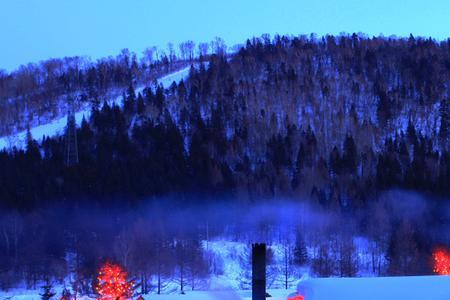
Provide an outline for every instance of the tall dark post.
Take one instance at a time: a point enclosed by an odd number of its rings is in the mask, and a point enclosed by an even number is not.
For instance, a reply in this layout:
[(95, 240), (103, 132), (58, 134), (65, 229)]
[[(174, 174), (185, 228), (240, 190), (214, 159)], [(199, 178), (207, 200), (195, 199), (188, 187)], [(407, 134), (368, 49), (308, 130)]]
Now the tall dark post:
[(265, 300), (266, 292), (266, 243), (257, 243), (252, 245), (252, 300)]
[(64, 158), (66, 166), (72, 166), (78, 164), (78, 150), (76, 130), (75, 110), (74, 106), (74, 102), (73, 98), (69, 97), (68, 102), (68, 110), (67, 123), (65, 141), (65, 156)]

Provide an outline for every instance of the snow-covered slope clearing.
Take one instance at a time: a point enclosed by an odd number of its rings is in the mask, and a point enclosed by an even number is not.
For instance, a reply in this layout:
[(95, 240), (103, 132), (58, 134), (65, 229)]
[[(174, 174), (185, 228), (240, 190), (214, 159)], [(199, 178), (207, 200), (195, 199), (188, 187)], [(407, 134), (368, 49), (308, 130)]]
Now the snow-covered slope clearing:
[[(48, 123), (30, 128), (31, 135), (38, 141), (42, 140), (43, 136), (52, 136), (63, 133), (67, 122), (66, 116), (64, 116)], [(0, 150), (7, 148), (9, 149), (15, 147), (20, 148), (24, 148), (26, 141), (27, 131), (25, 130), (12, 135), (0, 137)], [(173, 81), (177, 83), (189, 76), (190, 66), (189, 66), (169, 74), (157, 80), (164, 88), (169, 88)], [(77, 125), (81, 124), (83, 117), (87, 119), (90, 117), (90, 108), (88, 107), (77, 112), (76, 111), (75, 117)], [(119, 104), (122, 100), (122, 95), (116, 98), (111, 100), (109, 104)], [(143, 88), (144, 87), (136, 88), (136, 93), (142, 92)]]

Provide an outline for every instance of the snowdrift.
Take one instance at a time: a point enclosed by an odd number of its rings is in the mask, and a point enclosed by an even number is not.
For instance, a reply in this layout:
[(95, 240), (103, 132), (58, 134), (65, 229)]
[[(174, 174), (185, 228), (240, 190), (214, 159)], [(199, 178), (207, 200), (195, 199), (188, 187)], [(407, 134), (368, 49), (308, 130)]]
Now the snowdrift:
[(439, 300), (450, 299), (450, 276), (412, 276), (410, 277), (384, 277), (362, 278), (335, 278), (313, 279), (308, 280), (299, 283), (298, 289), (305, 294), (305, 299), (327, 300), (331, 299), (336, 300), (396, 300), (400, 299), (415, 300)]

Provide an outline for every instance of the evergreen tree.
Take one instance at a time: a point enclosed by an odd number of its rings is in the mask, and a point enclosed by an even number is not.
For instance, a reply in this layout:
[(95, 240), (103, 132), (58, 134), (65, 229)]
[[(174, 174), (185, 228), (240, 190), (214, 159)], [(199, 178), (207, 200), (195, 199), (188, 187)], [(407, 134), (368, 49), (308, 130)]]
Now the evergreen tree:
[(300, 146), (297, 155), (294, 172), (293, 178), (291, 184), (293, 189), (295, 189), (300, 185), (302, 174), (302, 170), (304, 166), (304, 162), (305, 152), (304, 148), (303, 143), (300, 143)]
[(145, 105), (144, 100), (141, 94), (141, 93), (138, 94), (137, 103), (137, 112), (140, 116), (144, 116), (143, 115), (145, 111)]
[(40, 294), (42, 300), (49, 300), (54, 296), (57, 294), (53, 291), (53, 287), (52, 285), (48, 280), (46, 284), (42, 287), (43, 291), (42, 294)]
[(41, 154), (39, 148), (39, 144), (33, 138), (30, 130), (28, 128), (27, 132), (26, 151), (27, 158), (33, 163), (37, 163), (39, 162), (41, 158)]
[(296, 233), (295, 243), (294, 252), (294, 263), (301, 266), (306, 264), (308, 261), (308, 256), (306, 244), (304, 238), (304, 237), (300, 230), (297, 230)]
[(439, 111), (440, 115), (440, 122), (439, 137), (443, 143), (447, 143), (449, 139), (450, 121), (450, 111), (449, 102), (448, 98), (441, 99)]
[(95, 288), (100, 300), (123, 300), (130, 299), (132, 296), (134, 291), (133, 282), (128, 279), (128, 275), (126, 271), (119, 265), (107, 262), (99, 269), (99, 274)]
[(343, 147), (342, 164), (344, 170), (352, 174), (356, 172), (357, 164), (357, 149), (354, 141), (351, 135), (348, 134), (345, 139)]
[(131, 83), (129, 87), (127, 90), (127, 94), (128, 95), (124, 96), (124, 112), (127, 113), (132, 113), (135, 111), (136, 103), (136, 96), (134, 88), (132, 84)]
[(341, 172), (341, 168), (342, 164), (341, 163), (341, 159), (339, 151), (335, 145), (333, 148), (333, 149), (330, 154), (329, 163), (330, 173), (335, 176), (340, 174)]
[(165, 101), (164, 89), (163, 88), (160, 84), (156, 89), (155, 100), (155, 104), (156, 106), (159, 110), (161, 113), (163, 110), (163, 105)]
[(385, 89), (386, 89), (385, 85), (382, 79), (380, 74), (378, 74), (378, 76), (374, 84), (375, 93), (378, 97), (377, 112), (378, 119), (380, 126), (385, 126), (387, 123), (392, 117), (392, 109), (390, 99), (389, 99)]
[(409, 143), (413, 145), (416, 145), (418, 141), (415, 127), (412, 122), (411, 118), (409, 118), (407, 130), (407, 135)]

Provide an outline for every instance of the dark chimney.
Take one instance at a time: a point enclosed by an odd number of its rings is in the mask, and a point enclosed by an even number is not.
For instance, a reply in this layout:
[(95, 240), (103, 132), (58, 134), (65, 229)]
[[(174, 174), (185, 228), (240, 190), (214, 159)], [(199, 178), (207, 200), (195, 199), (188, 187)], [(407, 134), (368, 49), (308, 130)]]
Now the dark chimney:
[(266, 300), (266, 291), (266, 243), (257, 243), (252, 245), (252, 300)]

